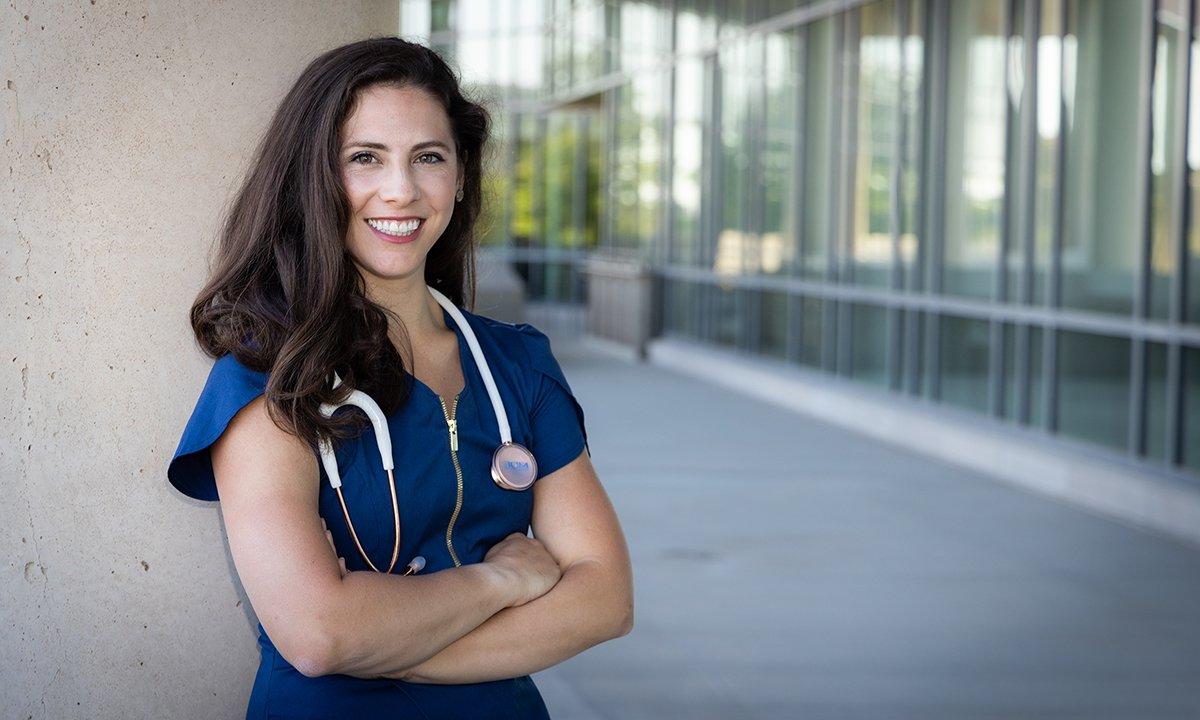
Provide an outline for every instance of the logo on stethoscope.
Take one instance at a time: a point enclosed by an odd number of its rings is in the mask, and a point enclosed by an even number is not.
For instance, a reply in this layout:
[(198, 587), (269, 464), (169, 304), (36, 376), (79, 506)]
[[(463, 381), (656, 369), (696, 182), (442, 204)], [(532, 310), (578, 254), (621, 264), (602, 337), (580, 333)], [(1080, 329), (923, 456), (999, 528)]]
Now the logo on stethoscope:
[(518, 472), (529, 472), (530, 466), (528, 462), (510, 460), (503, 461), (503, 470)]

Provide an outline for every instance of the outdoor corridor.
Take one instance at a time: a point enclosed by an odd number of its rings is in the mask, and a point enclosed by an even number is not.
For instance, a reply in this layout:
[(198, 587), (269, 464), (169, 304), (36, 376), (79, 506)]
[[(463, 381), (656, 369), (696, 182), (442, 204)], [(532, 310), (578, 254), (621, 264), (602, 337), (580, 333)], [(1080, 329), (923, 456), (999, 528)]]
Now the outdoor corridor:
[(620, 517), (632, 552), (637, 616), (633, 632), (535, 676), (555, 720), (687, 720), (755, 718), (858, 719), (1077, 718), (1081, 720), (1200, 718), (1200, 550), (1113, 522), (647, 364), (634, 364), (556, 341), (554, 349), (584, 409), (594, 462)]

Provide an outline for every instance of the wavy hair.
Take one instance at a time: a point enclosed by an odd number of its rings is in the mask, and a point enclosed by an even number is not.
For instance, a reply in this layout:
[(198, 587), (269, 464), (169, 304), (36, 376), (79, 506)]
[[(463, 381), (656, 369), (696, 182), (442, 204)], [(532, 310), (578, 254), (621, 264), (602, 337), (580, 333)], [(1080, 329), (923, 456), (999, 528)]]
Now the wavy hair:
[[(213, 359), (230, 353), (251, 370), (269, 373), (265, 393), (269, 414), (276, 425), (315, 446), (320, 437), (343, 439), (355, 436), (367, 425), (361, 412), (344, 412), (326, 419), (318, 409), (322, 402), (341, 403), (352, 387), (370, 394), (388, 415), (403, 405), (411, 394), (411, 380), (388, 334), (389, 316), (402, 335), (407, 336), (399, 317), (367, 298), (365, 281), (352, 261), (345, 244), (351, 212), (338, 164), (341, 127), (353, 111), (360, 91), (372, 86), (387, 85), (424, 88), (439, 100), (447, 114), (464, 174), (463, 199), (456, 204), (448, 226), (427, 255), (424, 279), (459, 306), (474, 305), (476, 224), (482, 205), (483, 158), (491, 127), (490, 111), (462, 95), (456, 74), (434, 50), (398, 38), (384, 37), (355, 42), (323, 53), (306, 67), (278, 107), (225, 218), (210, 276), (191, 308), (191, 325), (201, 349)], [(330, 378), (336, 369), (344, 384), (333, 390)]]

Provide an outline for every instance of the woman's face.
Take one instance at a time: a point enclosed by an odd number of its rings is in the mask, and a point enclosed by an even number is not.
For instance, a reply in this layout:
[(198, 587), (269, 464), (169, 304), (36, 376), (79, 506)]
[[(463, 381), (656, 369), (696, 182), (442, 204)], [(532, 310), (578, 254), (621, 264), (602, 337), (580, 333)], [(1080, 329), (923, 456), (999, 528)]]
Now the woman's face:
[(423, 278), (426, 256), (450, 222), (462, 173), (448, 118), (439, 101), (425, 89), (413, 87), (374, 86), (360, 90), (355, 108), (342, 127), (339, 161), (343, 183), (349, 199), (351, 216), (345, 241), (350, 254), (367, 279), (392, 280), (413, 276)]

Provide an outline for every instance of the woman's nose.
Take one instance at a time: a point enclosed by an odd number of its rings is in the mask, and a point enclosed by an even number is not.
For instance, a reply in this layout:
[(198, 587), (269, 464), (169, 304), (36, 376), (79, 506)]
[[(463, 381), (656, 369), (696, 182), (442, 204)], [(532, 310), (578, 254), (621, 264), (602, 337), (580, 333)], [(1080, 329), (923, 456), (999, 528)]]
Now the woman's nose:
[(379, 192), (381, 199), (387, 201), (393, 201), (402, 205), (420, 199), (420, 189), (409, 167), (402, 165), (396, 165), (385, 172)]

